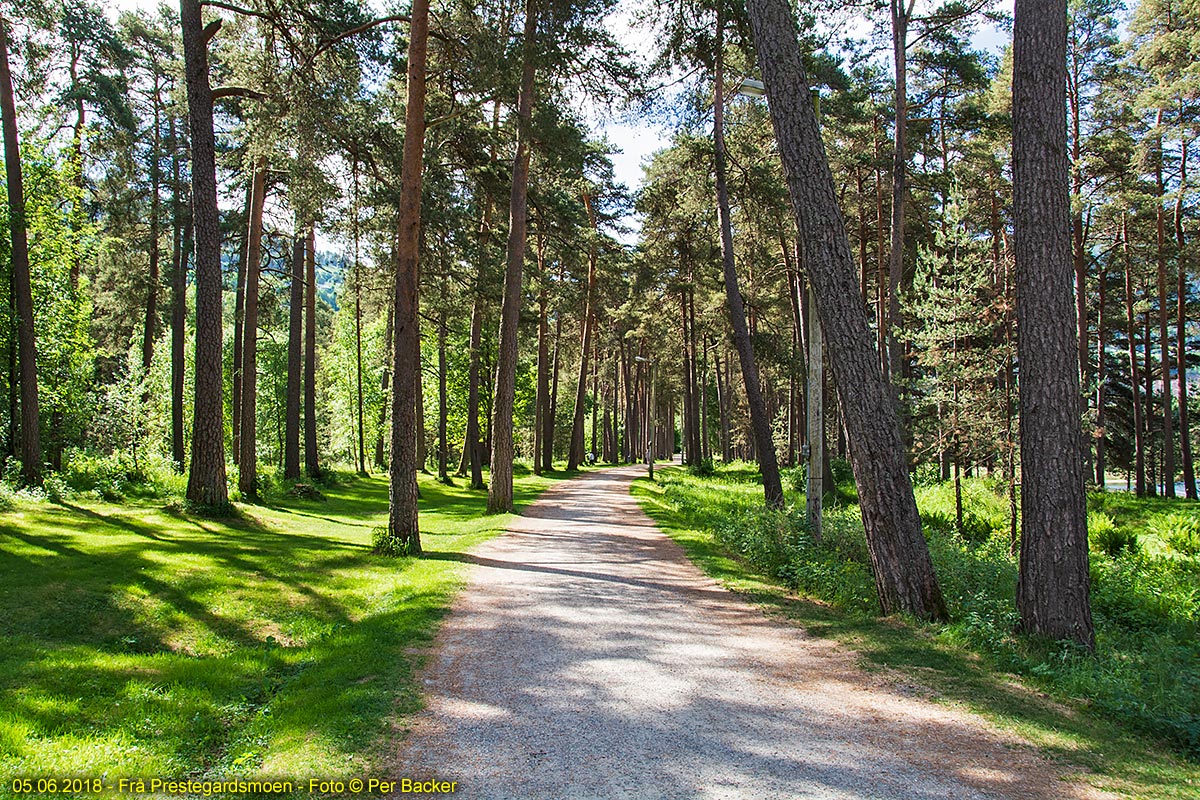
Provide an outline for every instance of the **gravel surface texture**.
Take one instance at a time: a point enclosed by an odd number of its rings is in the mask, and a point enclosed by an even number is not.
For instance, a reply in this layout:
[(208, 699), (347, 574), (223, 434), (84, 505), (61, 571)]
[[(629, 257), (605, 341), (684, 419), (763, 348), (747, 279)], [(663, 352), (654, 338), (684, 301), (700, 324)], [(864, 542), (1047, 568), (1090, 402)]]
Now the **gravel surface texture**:
[(771, 619), (702, 574), (641, 510), (628, 488), (639, 467), (589, 472), (546, 492), (506, 534), (483, 545), (466, 558), (475, 565), (466, 588), (443, 626), (423, 674), (428, 707), (414, 719), (395, 757), (394, 775), (457, 781), (457, 798), (868, 798), (872, 800), (954, 798), (1112, 798), (1064, 775), (1064, 768), (1040, 757), (1012, 735), (995, 732), (979, 717), (933, 703), (912, 687), (856, 668), (854, 653), (831, 641), (810, 637), (801, 628)]

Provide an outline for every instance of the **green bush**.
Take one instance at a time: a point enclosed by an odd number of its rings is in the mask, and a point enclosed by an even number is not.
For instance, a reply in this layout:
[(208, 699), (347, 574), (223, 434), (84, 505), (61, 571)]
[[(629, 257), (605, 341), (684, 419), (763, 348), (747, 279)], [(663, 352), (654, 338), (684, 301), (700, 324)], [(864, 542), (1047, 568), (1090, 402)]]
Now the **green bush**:
[(1200, 519), (1180, 513), (1172, 513), (1155, 517), (1151, 522), (1151, 531), (1159, 536), (1177, 553), (1187, 556), (1193, 556), (1200, 555)]
[(1136, 553), (1140, 549), (1137, 535), (1131, 531), (1118, 527), (1112, 517), (1102, 512), (1093, 511), (1088, 513), (1088, 532), (1089, 546), (1093, 551), (1106, 554), (1115, 559), (1123, 553)]

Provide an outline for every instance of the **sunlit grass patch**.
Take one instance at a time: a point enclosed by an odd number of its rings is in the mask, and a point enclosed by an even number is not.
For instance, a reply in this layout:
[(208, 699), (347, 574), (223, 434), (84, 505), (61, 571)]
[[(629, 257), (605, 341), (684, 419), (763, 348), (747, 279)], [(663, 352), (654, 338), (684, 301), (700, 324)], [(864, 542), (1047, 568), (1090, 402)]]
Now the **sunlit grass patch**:
[[(417, 710), (420, 698), (413, 681), (421, 656), (463, 578), (463, 562), (452, 557), (504, 529), (511, 515), (484, 515), (486, 494), (422, 479), (421, 523), (427, 558), (388, 559), (370, 554), (370, 531), (387, 522), (387, 479), (353, 477), (322, 487), (323, 501), (282, 498), (222, 520), (189, 516), (156, 500), (119, 506), (76, 495), (58, 504), (17, 499), (10, 511), (0, 513), (0, 786), (9, 787), (12, 777), (46, 775), (173, 778), (265, 775), (289, 778), (360, 776), (377, 765), (395, 717)], [(528, 502), (554, 479), (520, 474), (516, 480), (517, 503)]]

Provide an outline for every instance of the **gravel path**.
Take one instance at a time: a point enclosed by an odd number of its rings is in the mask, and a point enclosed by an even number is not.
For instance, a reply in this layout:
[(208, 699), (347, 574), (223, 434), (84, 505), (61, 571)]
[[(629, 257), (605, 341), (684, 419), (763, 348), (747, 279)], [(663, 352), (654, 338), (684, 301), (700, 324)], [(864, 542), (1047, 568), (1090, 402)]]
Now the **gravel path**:
[(471, 580), (442, 629), (423, 678), (429, 701), (395, 756), (394, 775), (458, 781), (458, 797), (469, 798), (984, 798), (1099, 798), (1108, 796), (1064, 779), (1060, 770), (1011, 737), (991, 731), (981, 719), (947, 708), (857, 668), (852, 652), (771, 619), (703, 575), (642, 511), (628, 491), (638, 467), (591, 472), (551, 489), (505, 534), (474, 551)]

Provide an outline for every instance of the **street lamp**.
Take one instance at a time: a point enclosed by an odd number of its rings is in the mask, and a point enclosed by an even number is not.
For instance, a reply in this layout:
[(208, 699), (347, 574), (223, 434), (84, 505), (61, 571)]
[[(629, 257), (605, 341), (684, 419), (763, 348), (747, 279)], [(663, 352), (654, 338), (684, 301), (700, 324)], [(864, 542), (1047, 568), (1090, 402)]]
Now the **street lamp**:
[[(821, 327), (816, 310), (815, 296), (810, 285), (807, 289), (808, 298), (807, 311), (808, 344), (806, 377), (807, 413), (807, 443), (801, 452), (807, 460), (806, 503), (806, 518), (814, 539), (819, 541), (821, 537), (824, 463), (823, 378), (823, 347)], [(744, 77), (737, 93), (743, 96), (762, 98), (766, 95), (764, 82)], [(813, 97), (819, 114), (819, 94), (814, 92)]]
[(656, 377), (656, 361), (640, 356), (635, 356), (635, 361), (648, 364), (650, 371), (650, 379), (649, 400), (647, 408), (647, 426), (648, 436), (645, 451), (645, 457), (648, 468), (648, 477), (653, 481), (654, 475), (654, 446), (656, 430), (656, 418), (654, 412), (654, 400)]

